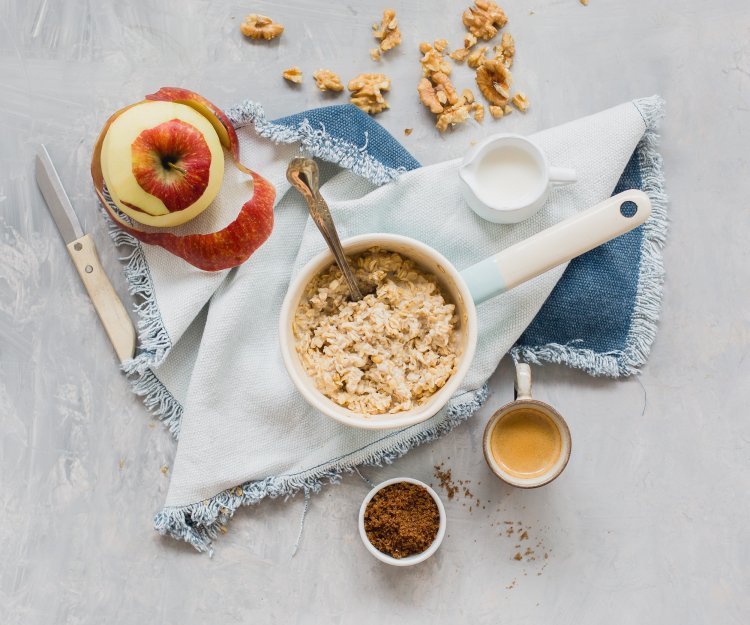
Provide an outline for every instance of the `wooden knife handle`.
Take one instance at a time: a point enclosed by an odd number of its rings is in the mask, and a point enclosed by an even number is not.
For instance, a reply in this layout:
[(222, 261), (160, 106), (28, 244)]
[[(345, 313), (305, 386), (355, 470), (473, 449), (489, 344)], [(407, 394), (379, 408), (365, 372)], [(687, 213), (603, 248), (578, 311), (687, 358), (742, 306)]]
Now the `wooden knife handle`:
[(134, 354), (136, 342), (136, 333), (132, 322), (129, 316), (102, 267), (92, 238), (88, 234), (67, 244), (67, 248), (105, 330), (121, 362), (131, 359)]

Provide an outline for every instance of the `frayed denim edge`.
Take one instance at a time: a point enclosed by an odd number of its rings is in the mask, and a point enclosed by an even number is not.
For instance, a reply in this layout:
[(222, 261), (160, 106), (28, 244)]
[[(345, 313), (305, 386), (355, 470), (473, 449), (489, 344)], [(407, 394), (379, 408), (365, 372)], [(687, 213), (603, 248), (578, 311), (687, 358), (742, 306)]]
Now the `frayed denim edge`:
[[(257, 481), (251, 481), (224, 491), (210, 498), (194, 504), (183, 506), (166, 507), (154, 517), (154, 528), (162, 535), (167, 535), (190, 544), (199, 551), (213, 554), (212, 541), (218, 534), (226, 532), (226, 525), (240, 506), (256, 504), (266, 497), (293, 496), (302, 490), (306, 495), (319, 492), (325, 483), (334, 484), (339, 482), (344, 472), (351, 473), (360, 465), (380, 466), (390, 464), (413, 448), (441, 437), (466, 420), (478, 410), (487, 398), (489, 389), (486, 384), (480, 388), (469, 392), (471, 399), (449, 406), (444, 416), (426, 429), (419, 430), (386, 450), (365, 452), (366, 448), (380, 443), (383, 439), (375, 441), (369, 445), (332, 461), (309, 470), (291, 475), (273, 476)], [(396, 435), (424, 425), (419, 424), (394, 433)]]
[(664, 272), (662, 252), (668, 228), (667, 210), (668, 198), (666, 192), (661, 156), (658, 151), (660, 137), (657, 130), (664, 113), (664, 101), (659, 95), (632, 101), (643, 117), (646, 128), (644, 135), (637, 148), (641, 167), (642, 189), (652, 201), (652, 216), (644, 225), (644, 234), (641, 246), (640, 272), (631, 322), (624, 349), (607, 353), (598, 353), (590, 349), (577, 348), (574, 343), (564, 345), (553, 343), (535, 347), (515, 347), (510, 351), (514, 361), (541, 365), (545, 362), (563, 364), (580, 369), (593, 376), (607, 376), (613, 378), (635, 374), (646, 361), (656, 334), (663, 292)]

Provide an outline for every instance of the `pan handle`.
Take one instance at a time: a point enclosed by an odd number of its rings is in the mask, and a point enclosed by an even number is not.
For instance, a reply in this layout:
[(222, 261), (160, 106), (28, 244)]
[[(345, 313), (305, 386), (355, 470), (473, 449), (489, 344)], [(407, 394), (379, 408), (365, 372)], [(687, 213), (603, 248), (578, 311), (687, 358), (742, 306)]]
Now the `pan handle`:
[(632, 230), (645, 222), (651, 214), (651, 203), (647, 195), (639, 190), (632, 189), (615, 195), (596, 205), (502, 251), (464, 270), (461, 274), (468, 286), (474, 300), (478, 304), (510, 289)]

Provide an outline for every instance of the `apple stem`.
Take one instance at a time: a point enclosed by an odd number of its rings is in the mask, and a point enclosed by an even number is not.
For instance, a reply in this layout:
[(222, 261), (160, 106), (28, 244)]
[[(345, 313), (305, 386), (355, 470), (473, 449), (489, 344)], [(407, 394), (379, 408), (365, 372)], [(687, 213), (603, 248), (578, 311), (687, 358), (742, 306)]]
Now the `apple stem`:
[(171, 162), (168, 162), (167, 164), (169, 168), (180, 173), (184, 175), (186, 174), (186, 171), (182, 168)]

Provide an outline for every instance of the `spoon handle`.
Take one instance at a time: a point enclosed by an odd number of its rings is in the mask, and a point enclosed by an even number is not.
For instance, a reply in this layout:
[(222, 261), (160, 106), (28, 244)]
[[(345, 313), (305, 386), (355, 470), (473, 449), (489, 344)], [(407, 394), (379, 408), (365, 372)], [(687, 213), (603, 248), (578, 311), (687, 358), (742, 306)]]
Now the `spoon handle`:
[(314, 189), (315, 206), (310, 205), (310, 213), (314, 221), (326, 240), (346, 281), (351, 293), (353, 302), (361, 300), (363, 296), (348, 262), (343, 251), (328, 205), (318, 190)]
[(319, 191), (319, 182), (318, 167), (314, 160), (301, 157), (291, 160), (287, 170), (287, 179), (303, 196), (308, 206), (308, 210), (314, 222), (323, 236), (337, 263), (347, 283), (352, 301), (360, 301), (363, 296), (344, 253), (328, 206)]

